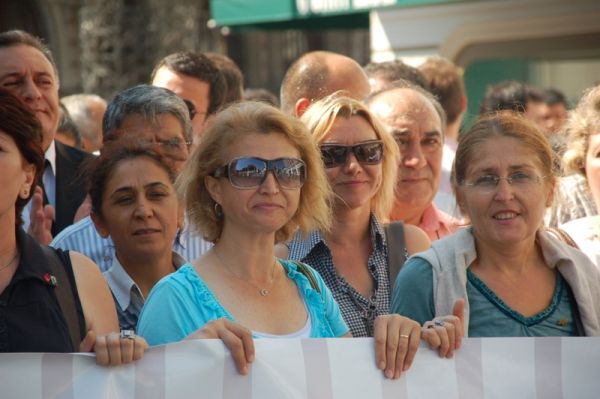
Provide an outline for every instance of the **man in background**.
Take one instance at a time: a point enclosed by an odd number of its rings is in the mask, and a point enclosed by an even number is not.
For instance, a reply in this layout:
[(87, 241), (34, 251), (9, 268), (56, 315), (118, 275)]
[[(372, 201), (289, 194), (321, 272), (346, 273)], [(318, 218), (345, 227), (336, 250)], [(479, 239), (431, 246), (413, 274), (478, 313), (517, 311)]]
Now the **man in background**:
[(194, 146), (199, 143), (204, 129), (206, 119), (220, 108), (224, 102), (227, 88), (224, 76), (215, 64), (205, 54), (195, 51), (183, 51), (168, 55), (157, 63), (151, 75), (151, 85), (169, 89), (185, 101), (190, 111), (190, 117), (192, 121), (193, 139)]
[(54, 235), (73, 223), (75, 213), (85, 198), (85, 190), (78, 178), (82, 163), (91, 155), (56, 141), (55, 136), (60, 117), (58, 92), (60, 83), (58, 71), (50, 50), (37, 38), (24, 31), (13, 30), (0, 33), (0, 85), (23, 101), (35, 114), (42, 126), (42, 149), (45, 153), (46, 164), (40, 184), (44, 187), (38, 187), (32, 199), (23, 211), (24, 227), (40, 244), (48, 244)]
[(223, 106), (239, 101), (243, 98), (244, 81), (242, 72), (237, 64), (230, 58), (225, 55), (219, 53), (207, 52), (206, 55), (215, 65), (223, 75), (227, 87), (223, 104)]
[(416, 85), (428, 90), (428, 83), (423, 74), (419, 69), (407, 64), (400, 60), (378, 62), (372, 62), (366, 65), (364, 69), (368, 77), (372, 93), (373, 93), (382, 89), (389, 84), (398, 80), (406, 80), (411, 82)]
[(568, 110), (569, 108), (568, 103), (564, 94), (555, 88), (549, 88), (542, 91), (542, 100), (545, 104), (545, 108), (543, 116), (543, 124), (547, 135), (551, 136), (558, 133), (562, 133), (564, 125), (568, 118)]
[(89, 153), (95, 153), (99, 152), (103, 145), (102, 136), (102, 119), (107, 105), (105, 100), (98, 95), (90, 94), (76, 94), (64, 97), (61, 100), (67, 109), (74, 123), (77, 127), (81, 135), (81, 149)]
[(439, 189), (434, 199), (436, 206), (443, 211), (457, 218), (461, 218), (460, 212), (456, 204), (456, 200), (450, 182), (450, 176), (457, 146), (461, 124), (467, 108), (467, 99), (462, 69), (447, 59), (437, 57), (428, 59), (422, 64), (418, 68), (426, 80), (430, 92), (436, 96), (446, 114), (446, 125), (443, 152), (441, 177)]
[(419, 227), (427, 233), (431, 240), (439, 239), (455, 231), (458, 224), (456, 220), (436, 207), (433, 200), (439, 188), (445, 130), (446, 124), (444, 110), (431, 93), (405, 80), (399, 80), (387, 86), (382, 90), (371, 95), (366, 101), (370, 110), (383, 124), (393, 136), (400, 148), (400, 159), (395, 202), (390, 218), (393, 222), (399, 220)]
[(291, 65), (286, 72), (282, 81), (280, 93), (281, 110), (287, 114), (299, 117), (304, 113), (311, 103), (342, 89), (348, 95), (361, 101), (368, 95), (370, 90), (367, 76), (361, 67), (355, 60), (340, 54), (324, 51), (315, 51), (304, 54)]

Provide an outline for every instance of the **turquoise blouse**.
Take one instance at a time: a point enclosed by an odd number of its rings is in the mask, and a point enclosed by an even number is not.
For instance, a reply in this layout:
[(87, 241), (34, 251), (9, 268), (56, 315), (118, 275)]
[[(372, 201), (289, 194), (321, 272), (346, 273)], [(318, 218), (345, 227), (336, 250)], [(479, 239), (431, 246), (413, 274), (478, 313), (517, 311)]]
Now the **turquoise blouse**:
[[(175, 272), (161, 279), (152, 290), (142, 310), (138, 323), (138, 334), (144, 337), (148, 343), (152, 346), (180, 341), (200, 328), (209, 321), (225, 317), (233, 321), (233, 317), (229, 313), (219, 302), (211, 290), (196, 272), (191, 264), (187, 263)], [(310, 337), (315, 338), (339, 337), (345, 335), (349, 330), (341, 315), (340, 310), (327, 287), (318, 273), (311, 268), (319, 287), (320, 293), (313, 289), (305, 276), (297, 271), (294, 262), (280, 260), (280, 264), (284, 267), (289, 278), (295, 282), (305, 302), (311, 321), (311, 328)]]
[[(505, 304), (488, 286), (467, 268), (467, 292), (470, 308), (470, 320), (468, 333), (470, 337), (506, 337), (529, 336), (571, 336), (576, 335), (573, 304), (568, 285), (558, 272), (557, 275), (555, 289), (550, 305), (539, 313), (530, 317), (525, 317)], [(406, 263), (397, 278), (394, 298), (392, 298), (391, 311), (413, 319), (422, 324), (427, 321), (432, 320), (435, 316), (433, 293), (433, 275), (431, 265), (422, 258), (413, 258)]]

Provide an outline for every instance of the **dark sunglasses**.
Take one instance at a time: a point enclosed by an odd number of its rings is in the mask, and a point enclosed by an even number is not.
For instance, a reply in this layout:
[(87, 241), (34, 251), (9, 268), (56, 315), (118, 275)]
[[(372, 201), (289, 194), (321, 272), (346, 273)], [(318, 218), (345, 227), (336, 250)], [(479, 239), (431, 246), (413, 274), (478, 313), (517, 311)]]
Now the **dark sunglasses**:
[(242, 189), (250, 189), (259, 187), (265, 180), (268, 172), (271, 171), (282, 189), (296, 189), (302, 187), (306, 178), (306, 164), (302, 160), (294, 158), (280, 158), (272, 160), (268, 160), (252, 157), (244, 157), (231, 160), (228, 164), (216, 169), (212, 176), (215, 177), (228, 177), (230, 182), (235, 188)]
[(190, 121), (191, 119), (192, 121), (197, 114), (197, 111), (195, 106), (190, 100), (184, 99), (183, 100), (188, 109)]
[(320, 146), (322, 158), (326, 168), (331, 168), (345, 164), (349, 153), (352, 152), (358, 161), (363, 164), (377, 164), (381, 162), (383, 157), (383, 142), (379, 140), (373, 140), (349, 146), (333, 144), (324, 144)]

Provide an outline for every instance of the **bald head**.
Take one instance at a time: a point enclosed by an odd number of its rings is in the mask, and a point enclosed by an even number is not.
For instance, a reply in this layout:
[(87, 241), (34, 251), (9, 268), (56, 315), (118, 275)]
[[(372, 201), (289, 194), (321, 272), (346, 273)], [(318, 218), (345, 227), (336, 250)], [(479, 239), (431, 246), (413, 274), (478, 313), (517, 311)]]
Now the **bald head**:
[(307, 53), (294, 62), (287, 71), (283, 79), (280, 92), (281, 108), (285, 113), (297, 116), (301, 115), (311, 103), (337, 91), (342, 90), (349, 96), (359, 100), (364, 99), (369, 93), (369, 84), (367, 76), (359, 64), (349, 57), (335, 53), (323, 51), (316, 51)]

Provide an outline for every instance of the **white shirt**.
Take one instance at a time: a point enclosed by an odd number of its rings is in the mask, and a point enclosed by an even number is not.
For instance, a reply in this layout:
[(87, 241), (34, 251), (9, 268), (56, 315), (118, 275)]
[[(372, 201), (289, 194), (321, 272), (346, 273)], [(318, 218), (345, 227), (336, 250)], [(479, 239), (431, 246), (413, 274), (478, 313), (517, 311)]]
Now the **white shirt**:
[(600, 269), (600, 216), (589, 216), (582, 218), (572, 220), (560, 226), (562, 229), (570, 235), (579, 247), (580, 250), (587, 255), (594, 264)]
[[(46, 193), (45, 193), (49, 203), (56, 209), (56, 150), (55, 141), (53, 140), (45, 153), (45, 159), (50, 164), (50, 168), (45, 167), (43, 172), (42, 179)], [(25, 231), (27, 231), (30, 223), (31, 199), (22, 210), (22, 217), (24, 222), (23, 227)]]
[(446, 137), (443, 149), (442, 166), (439, 188), (433, 200), (433, 201), (437, 208), (459, 220), (463, 218), (458, 208), (454, 194), (452, 190), (450, 179), (451, 172), (457, 146), (457, 141)]
[(135, 282), (128, 274), (118, 260), (115, 255), (112, 259), (112, 264), (110, 268), (102, 274), (103, 275), (108, 284), (117, 303), (120, 309), (124, 311), (129, 307), (131, 300), (131, 294), (132, 296), (134, 291), (141, 299), (143, 304), (145, 300), (141, 291)]

